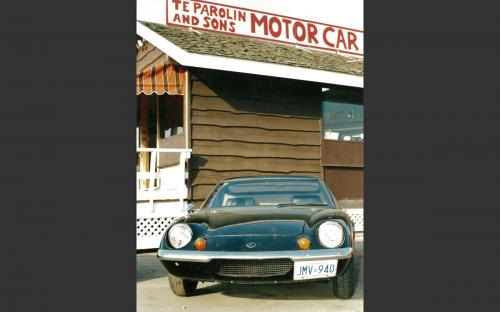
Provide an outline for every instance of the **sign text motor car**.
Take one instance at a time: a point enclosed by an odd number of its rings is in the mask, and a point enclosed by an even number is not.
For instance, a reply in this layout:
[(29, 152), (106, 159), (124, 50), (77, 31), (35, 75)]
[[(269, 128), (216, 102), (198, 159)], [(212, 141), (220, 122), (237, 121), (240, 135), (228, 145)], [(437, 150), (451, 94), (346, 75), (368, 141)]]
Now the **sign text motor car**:
[(269, 13), (208, 2), (200, 0), (196, 1), (188, 0), (167, 0), (167, 24), (169, 24), (197, 29), (220, 32), (292, 44), (307, 47), (358, 55), (363, 56), (363, 32), (359, 30), (310, 21)]

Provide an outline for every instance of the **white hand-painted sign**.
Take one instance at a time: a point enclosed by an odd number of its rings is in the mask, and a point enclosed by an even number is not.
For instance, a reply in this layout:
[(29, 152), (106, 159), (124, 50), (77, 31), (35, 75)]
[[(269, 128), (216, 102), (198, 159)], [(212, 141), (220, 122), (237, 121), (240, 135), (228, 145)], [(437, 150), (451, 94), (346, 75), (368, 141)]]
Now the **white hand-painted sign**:
[(299, 46), (349, 54), (356, 56), (362, 56), (364, 51), (363, 42), (363, 0), (265, 0), (209, 0), (137, 0), (137, 19), (162, 24), (168, 24), (195, 29), (220, 32), (235, 35), (251, 37)]
[(178, 26), (255, 38), (276, 42), (292, 44), (304, 47), (345, 53), (359, 56), (363, 56), (363, 31), (351, 28), (292, 17), (224, 4), (221, 4), (203, 0), (167, 0), (166, 24)]

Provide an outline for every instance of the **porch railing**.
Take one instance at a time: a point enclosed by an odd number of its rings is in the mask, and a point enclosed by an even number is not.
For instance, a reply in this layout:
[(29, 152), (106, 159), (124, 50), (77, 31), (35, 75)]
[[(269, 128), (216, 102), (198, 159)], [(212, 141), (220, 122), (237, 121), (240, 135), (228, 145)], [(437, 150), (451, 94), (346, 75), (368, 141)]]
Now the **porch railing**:
[[(154, 201), (163, 200), (179, 200), (181, 205), (184, 206), (184, 200), (188, 197), (187, 188), (187, 163), (191, 155), (192, 149), (166, 148), (141, 148), (137, 147), (137, 153), (144, 155), (148, 155), (149, 161), (149, 171), (137, 171), (136, 178), (137, 201), (149, 201), (152, 210)], [(179, 163), (178, 165), (163, 169), (158, 167), (160, 153), (179, 153)]]
[(344, 210), (350, 217), (354, 224), (355, 233), (356, 232), (364, 232), (364, 209), (362, 208), (346, 208), (348, 209), (344, 209)]

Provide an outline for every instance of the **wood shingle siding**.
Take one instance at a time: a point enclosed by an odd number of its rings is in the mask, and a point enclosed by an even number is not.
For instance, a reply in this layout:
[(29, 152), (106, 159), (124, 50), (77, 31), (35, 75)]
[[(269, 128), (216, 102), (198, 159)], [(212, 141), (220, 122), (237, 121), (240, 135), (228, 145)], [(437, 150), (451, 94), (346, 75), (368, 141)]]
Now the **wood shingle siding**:
[[(191, 171), (195, 181), (196, 185), (209, 185), (213, 186), (222, 179), (226, 179), (238, 177), (249, 176), (254, 176), (271, 175), (280, 174), (280, 171), (265, 171), (245, 170), (229, 171), (225, 171), (222, 178), (220, 172), (208, 169), (209, 170), (195, 170)], [(307, 175), (311, 176), (320, 177), (320, 172), (303, 172), (297, 171), (289, 174), (292, 175)]]
[(218, 181), (229, 178), (246, 176), (283, 174), (321, 176), (321, 129), (320, 125), (321, 107), (321, 87), (317, 84), (270, 77), (196, 69), (192, 69), (193, 76), (191, 107), (191, 146), (193, 150), (190, 167), (191, 198), (198, 206)]
[[(258, 116), (265, 115), (277, 115), (283, 117), (294, 117), (304, 119), (308, 118), (317, 120), (321, 107), (316, 107), (311, 105), (296, 103), (286, 103), (276, 101), (257, 99), (247, 99), (236, 97), (238, 95), (231, 95), (231, 97), (220, 98), (216, 96), (200, 95), (196, 93), (196, 83), (193, 84), (192, 103), (192, 108), (198, 110), (205, 110), (226, 111), (236, 113), (252, 113)], [(295, 97), (295, 101), (308, 101), (307, 97), (302, 99)], [(290, 111), (283, 110), (283, 105), (286, 104)]]
[(273, 158), (265, 157), (257, 158), (239, 157), (225, 155), (221, 156), (209, 156), (195, 155), (191, 164), (195, 168), (199, 170), (208, 169), (221, 172), (239, 170), (273, 171), (288, 174), (296, 171), (307, 172), (314, 172), (319, 171), (320, 162), (319, 160), (315, 160), (284, 158)]
[(323, 166), (359, 167), (364, 167), (364, 142), (348, 141), (328, 140), (324, 140), (322, 153), (323, 157)]
[(312, 118), (306, 118), (308, 119), (294, 117), (282, 116), (267, 115), (251, 113), (236, 112), (213, 110), (201, 110), (193, 109), (192, 114), (192, 122), (199, 125), (212, 125), (215, 123), (220, 126), (226, 127), (231, 126), (257, 128), (269, 130), (286, 130), (293, 129), (296, 131), (300, 131), (317, 133), (318, 121)]
[(231, 141), (227, 140), (218, 142), (215, 145), (213, 140), (196, 140), (196, 144), (193, 148), (193, 153), (199, 155), (210, 156), (225, 155), (232, 156), (255, 157), (283, 158), (298, 159), (305, 159), (316, 160), (320, 158), (320, 153), (319, 149), (304, 145), (298, 146), (294, 145), (270, 143), (258, 143), (258, 144), (251, 142)]
[[(321, 88), (318, 84), (295, 80), (280, 78), (228, 72), (211, 70), (212, 71), (204, 70), (202, 74), (200, 69), (192, 68), (193, 80), (192, 95), (214, 97), (225, 99), (239, 99), (249, 101), (276, 103), (314, 107), (316, 112), (320, 113), (321, 107), (311, 102), (313, 96), (317, 100), (321, 101)], [(311, 92), (315, 92), (314, 96)]]
[(162, 63), (170, 63), (168, 56), (160, 50), (148, 42), (144, 42), (144, 44), (137, 53), (136, 60), (136, 71), (139, 72), (152, 66)]
[(353, 199), (363, 199), (364, 197), (363, 187), (364, 183), (364, 173), (363, 168), (335, 167), (326, 167), (325, 170), (324, 176), (326, 184), (330, 187), (335, 196), (338, 200)]
[(245, 142), (262, 143), (269, 143), (295, 145), (302, 145), (315, 146), (319, 149), (321, 137), (320, 133), (310, 132), (301, 132), (289, 130), (266, 130), (257, 128), (243, 127), (223, 127), (216, 125), (209, 126), (207, 125), (198, 125), (192, 124), (192, 138), (194, 139), (220, 141), (229, 140)]

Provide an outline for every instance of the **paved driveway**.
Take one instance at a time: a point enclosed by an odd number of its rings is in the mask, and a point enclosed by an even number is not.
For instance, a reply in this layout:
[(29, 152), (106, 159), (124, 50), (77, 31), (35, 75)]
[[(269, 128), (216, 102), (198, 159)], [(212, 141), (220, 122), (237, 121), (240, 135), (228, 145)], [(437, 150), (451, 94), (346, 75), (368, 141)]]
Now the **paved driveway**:
[(358, 275), (358, 285), (353, 298), (348, 300), (339, 300), (333, 296), (331, 283), (320, 282), (296, 284), (258, 285), (240, 285), (209, 283), (199, 283), (196, 297), (176, 297), (169, 288), (167, 273), (154, 254), (145, 254), (137, 255), (137, 312), (146, 312), (174, 311), (233, 312), (245, 311), (272, 312), (312, 311), (316, 312), (327, 311), (332, 312), (363, 311), (363, 241), (361, 236), (357, 241), (355, 248), (356, 264)]

